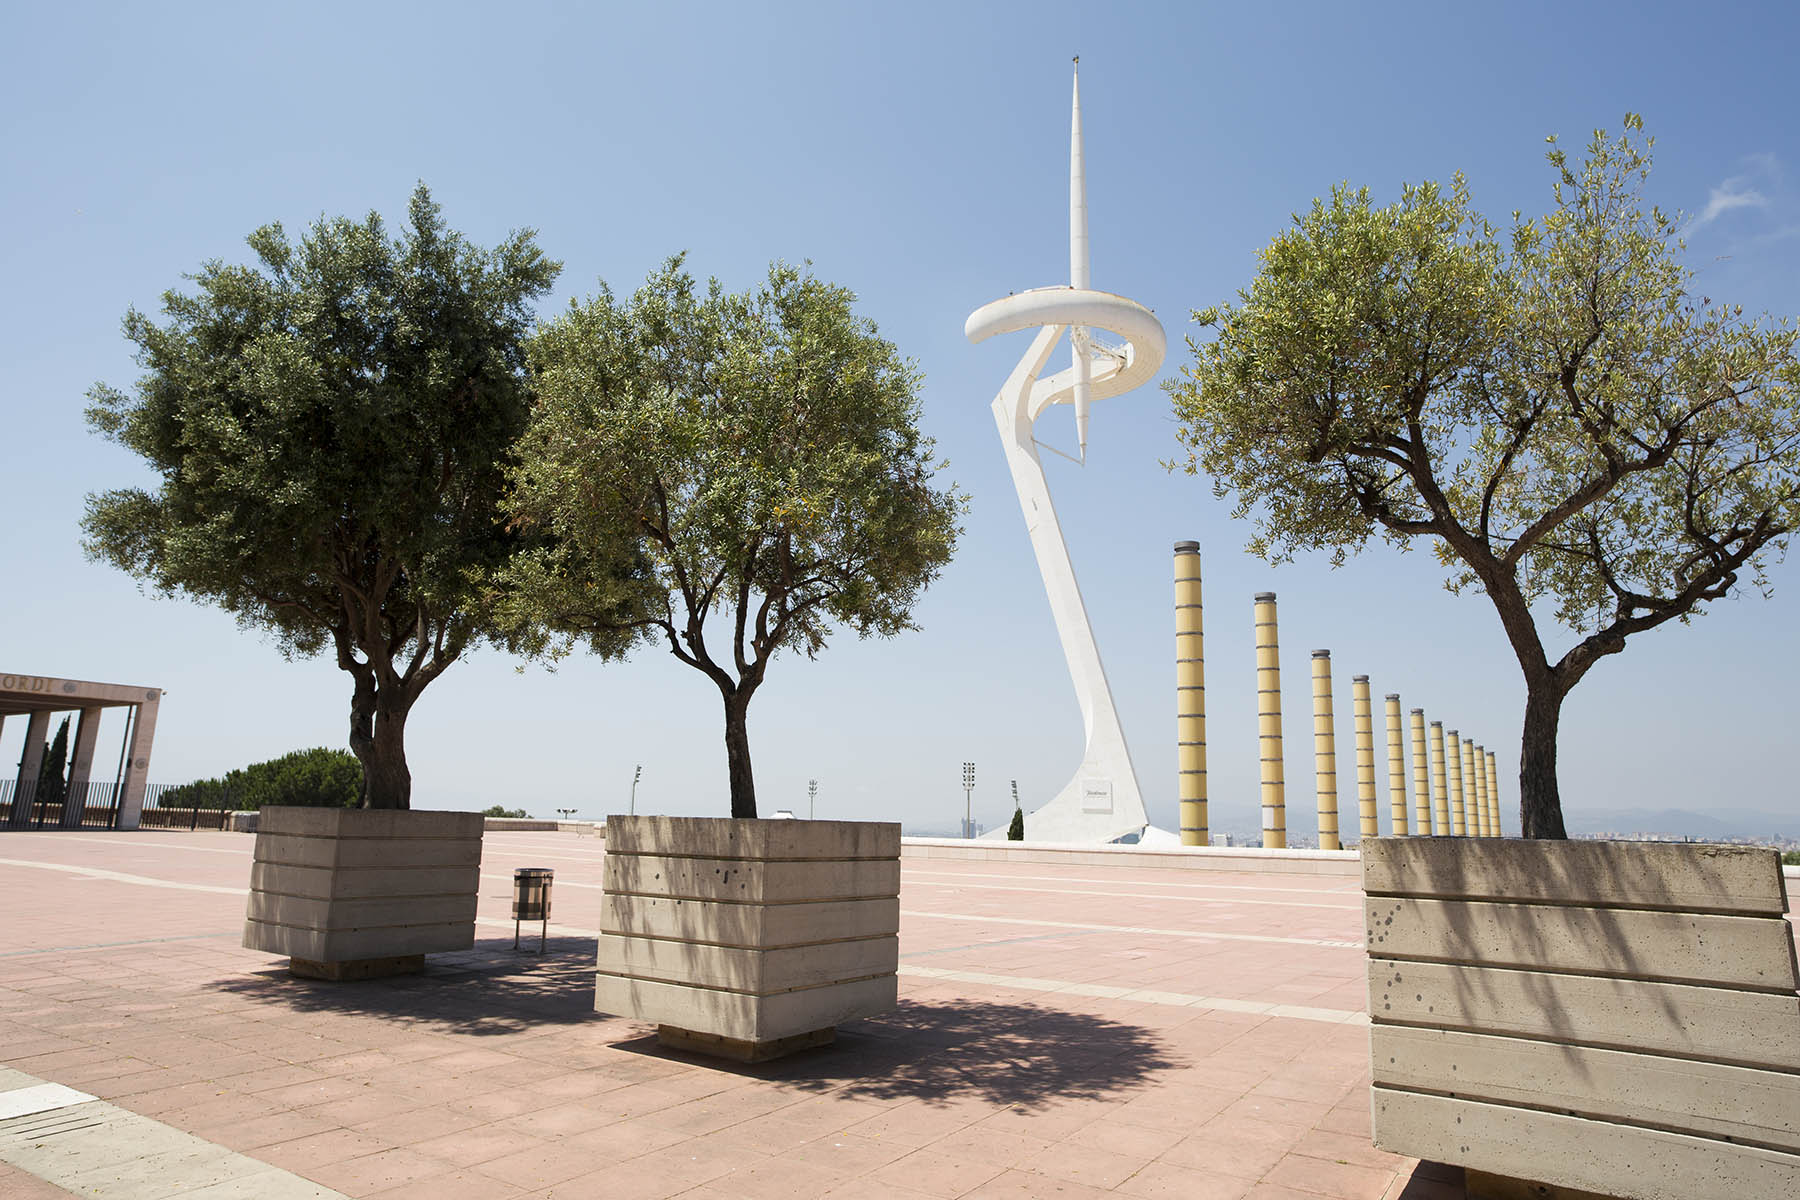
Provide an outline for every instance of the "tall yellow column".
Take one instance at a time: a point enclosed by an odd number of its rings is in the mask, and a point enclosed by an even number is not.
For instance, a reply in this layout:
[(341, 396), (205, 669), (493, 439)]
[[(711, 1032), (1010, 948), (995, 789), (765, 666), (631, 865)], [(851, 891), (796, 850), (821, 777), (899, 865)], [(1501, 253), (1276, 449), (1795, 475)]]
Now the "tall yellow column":
[(1470, 836), (1485, 836), (1485, 814), (1480, 802), (1477, 784), (1475, 751), (1473, 741), (1465, 739), (1462, 744), (1463, 765), (1462, 772), (1465, 800), (1468, 810), (1468, 832)]
[(1473, 745), (1471, 759), (1464, 773), (1473, 778), (1476, 796), (1477, 818), (1477, 831), (1480, 836), (1492, 837), (1489, 791), (1485, 767), (1487, 758), (1481, 745)]
[(1431, 763), (1433, 804), (1435, 815), (1435, 831), (1438, 836), (1448, 836), (1451, 831), (1449, 806), (1445, 772), (1445, 745), (1444, 732), (1441, 721), (1430, 722), (1431, 739)]
[(1312, 655), (1312, 674), (1315, 765), (1319, 849), (1336, 850), (1341, 848), (1335, 765), (1335, 741), (1330, 654), (1330, 650), (1313, 650)]
[(1451, 819), (1451, 834), (1458, 837), (1467, 836), (1468, 828), (1466, 821), (1460, 747), (1458, 731), (1449, 729), (1446, 733), (1447, 753), (1447, 787)]
[(1177, 688), (1178, 788), (1181, 845), (1205, 846), (1209, 844), (1201, 568), (1199, 547), (1196, 541), (1181, 541), (1174, 544), (1176, 684)]
[(1421, 707), (1411, 710), (1411, 725), (1415, 804), (1415, 832), (1421, 836), (1431, 836), (1434, 830), (1431, 811), (1426, 730), (1424, 711)]
[(1388, 694), (1385, 698), (1385, 710), (1388, 742), (1390, 818), (1391, 834), (1404, 837), (1408, 833), (1406, 752), (1399, 694)]
[(1259, 733), (1263, 846), (1267, 848), (1286, 848), (1285, 793), (1276, 597), (1274, 592), (1256, 594), (1254, 606), (1259, 710)]
[(1379, 829), (1376, 791), (1370, 686), (1368, 675), (1353, 676), (1353, 718), (1356, 754), (1359, 814), (1359, 838), (1379, 837)]
[(1500, 797), (1497, 770), (1497, 759), (1494, 751), (1487, 753), (1486, 771), (1489, 785), (1490, 806), (1493, 826), (1493, 836), (1504, 836), (1504, 827), (1500, 812)]

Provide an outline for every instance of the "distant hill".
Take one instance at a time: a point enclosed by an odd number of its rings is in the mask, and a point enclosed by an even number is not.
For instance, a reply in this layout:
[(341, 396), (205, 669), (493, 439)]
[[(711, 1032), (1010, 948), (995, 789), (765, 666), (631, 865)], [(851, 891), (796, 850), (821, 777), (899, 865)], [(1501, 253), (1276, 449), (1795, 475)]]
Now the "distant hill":
[(1727, 838), (1800, 838), (1800, 811), (1777, 812), (1727, 808), (1710, 809), (1704, 812), (1679, 809), (1642, 810), (1585, 808), (1579, 805), (1564, 805), (1565, 822), (1570, 834), (1629, 833), (1652, 833), (1708, 840)]

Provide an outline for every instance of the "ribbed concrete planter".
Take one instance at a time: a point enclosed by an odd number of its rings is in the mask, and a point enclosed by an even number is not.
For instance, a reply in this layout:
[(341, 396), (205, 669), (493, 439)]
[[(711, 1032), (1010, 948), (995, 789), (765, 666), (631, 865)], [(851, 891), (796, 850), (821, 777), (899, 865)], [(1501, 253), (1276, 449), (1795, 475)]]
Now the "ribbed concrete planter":
[(607, 817), (603, 912), (596, 986), (596, 1010), (656, 1023), (663, 1043), (746, 1061), (760, 1061), (832, 1041), (836, 1024), (889, 1010), (896, 1005), (900, 827), (894, 823), (613, 816)]
[(1369, 964), (1374, 1144), (1385, 1150), (1466, 1167), (1471, 1198), (1629, 1197), (1633, 1200), (1747, 1200), (1753, 1196), (1800, 1196), (1800, 977), (1779, 858), (1772, 850), (1701, 844), (1518, 841), (1483, 838), (1364, 838), (1362, 845)]
[(248, 948), (289, 956), (294, 974), (337, 980), (367, 978), (423, 971), (425, 954), (467, 949), (473, 946), (483, 822), (479, 813), (271, 807), (260, 810), (243, 944)]

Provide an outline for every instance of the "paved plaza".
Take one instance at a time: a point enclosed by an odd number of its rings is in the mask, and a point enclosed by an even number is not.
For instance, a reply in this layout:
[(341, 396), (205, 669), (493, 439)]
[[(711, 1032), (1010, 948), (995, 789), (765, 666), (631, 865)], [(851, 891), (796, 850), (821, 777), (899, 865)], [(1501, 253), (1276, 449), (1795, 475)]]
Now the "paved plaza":
[[(1455, 1171), (1371, 1149), (1360, 893), (1355, 878), (904, 859), (899, 1010), (840, 1028), (838, 1045), (765, 1066), (733, 1066), (660, 1049), (649, 1026), (591, 1012), (603, 843), (574, 833), (487, 833), (476, 949), (433, 958), (425, 976), (340, 985), (290, 979), (281, 960), (239, 947), (253, 838), (238, 833), (23, 833), (0, 838), (0, 1115), (8, 1097), (53, 1097), (0, 1123), (0, 1194), (12, 1200), (54, 1197), (461, 1198), (1028, 1197), (1177, 1197), (1183, 1200), (1441, 1200), (1460, 1193)], [(515, 953), (509, 907), (512, 868), (555, 868), (555, 910), (546, 954)]]

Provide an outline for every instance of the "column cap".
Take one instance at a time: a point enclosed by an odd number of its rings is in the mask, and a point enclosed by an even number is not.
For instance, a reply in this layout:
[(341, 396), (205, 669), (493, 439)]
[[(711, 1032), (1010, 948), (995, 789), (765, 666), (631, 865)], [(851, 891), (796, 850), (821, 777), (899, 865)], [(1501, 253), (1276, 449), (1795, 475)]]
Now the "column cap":
[(1352, 680), (1353, 683), (1359, 682), (1364, 683), (1369, 682), (1369, 676), (1365, 674), (1360, 675), (1353, 675)]
[(1412, 708), (1409, 713), (1416, 715), (1424, 715), (1424, 708)]
[(1316, 649), (1311, 652), (1311, 656), (1316, 659), (1323, 658), (1328, 659), (1332, 652), (1328, 649)]
[[(1442, 728), (1443, 723), (1440, 719), (1439, 721), (1433, 721), (1430, 723), (1432, 727)], [(1421, 710), (1414, 710), (1417, 711), (1423, 711)]]
[(1198, 553), (1200, 544), (1196, 541), (1189, 540), (1187, 541), (1178, 541), (1174, 543), (1174, 553), (1178, 554), (1189, 553)]
[[(1384, 699), (1397, 701), (1401, 698), (1400, 694), (1395, 693), (1391, 694), (1386, 694)], [(1422, 711), (1421, 709), (1416, 711)]]
[(1255, 594), (1254, 598), (1256, 602), (1274, 602), (1276, 599), (1276, 593), (1272, 592), (1261, 592)]

